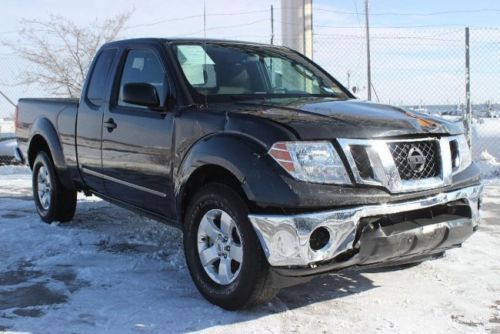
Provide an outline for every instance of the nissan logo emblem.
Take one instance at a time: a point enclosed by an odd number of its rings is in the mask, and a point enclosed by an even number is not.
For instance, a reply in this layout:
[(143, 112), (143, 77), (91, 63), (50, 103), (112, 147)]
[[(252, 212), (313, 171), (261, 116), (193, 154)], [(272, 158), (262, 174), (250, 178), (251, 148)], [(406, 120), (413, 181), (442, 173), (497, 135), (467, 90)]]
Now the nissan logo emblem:
[(420, 149), (416, 147), (412, 147), (408, 152), (407, 159), (407, 161), (409, 165), (413, 171), (418, 173), (423, 171), (425, 164), (426, 159), (423, 153)]

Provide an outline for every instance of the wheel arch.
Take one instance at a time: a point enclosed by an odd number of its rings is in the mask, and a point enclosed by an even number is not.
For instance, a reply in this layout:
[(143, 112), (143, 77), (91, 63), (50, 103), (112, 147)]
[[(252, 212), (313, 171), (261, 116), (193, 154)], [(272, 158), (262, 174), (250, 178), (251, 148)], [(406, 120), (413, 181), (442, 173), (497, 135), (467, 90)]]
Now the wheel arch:
[(32, 168), (37, 155), (41, 150), (46, 151), (54, 165), (58, 177), (63, 185), (69, 189), (73, 189), (75, 188), (68, 171), (62, 146), (59, 139), (57, 132), (51, 122), (45, 118), (39, 118), (33, 125), (31, 129), (31, 136), (28, 144), (27, 157), (30, 168)]
[(253, 202), (255, 198), (252, 187), (248, 182), (247, 177), (249, 171), (266, 151), (262, 144), (243, 135), (231, 133), (219, 133), (202, 139), (193, 145), (190, 150), (186, 153), (184, 158), (178, 169), (175, 191), (177, 206), (178, 220), (182, 222), (189, 199), (194, 193), (198, 189), (205, 184), (212, 182), (218, 182), (229, 186), (233, 189), (249, 204)]
[(179, 212), (179, 218), (183, 219), (190, 199), (200, 188), (209, 183), (218, 183), (226, 185), (238, 193), (245, 202), (249, 203), (248, 197), (240, 181), (232, 172), (225, 168), (218, 165), (211, 164), (207, 164), (196, 169), (190, 176), (184, 185), (181, 194), (178, 208)]

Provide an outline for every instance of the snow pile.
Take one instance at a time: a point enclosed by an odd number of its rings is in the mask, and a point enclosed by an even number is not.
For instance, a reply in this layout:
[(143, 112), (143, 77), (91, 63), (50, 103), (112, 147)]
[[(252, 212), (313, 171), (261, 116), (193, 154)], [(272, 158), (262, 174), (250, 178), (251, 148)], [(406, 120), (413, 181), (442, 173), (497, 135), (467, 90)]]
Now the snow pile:
[(500, 161), (500, 119), (488, 118), (490, 119), (480, 119), (480, 121), (474, 122), (472, 125), (472, 146), (473, 156), (474, 160), (481, 160), (481, 156), (484, 151), (487, 151), (498, 160)]
[(486, 150), (480, 154), (478, 161), (476, 159), (476, 163), (479, 167), (481, 171), (482, 176), (485, 178), (491, 178), (500, 177), (500, 162), (496, 161), (498, 160)]
[(0, 176), (5, 175), (22, 175), (31, 174), (31, 170), (26, 166), (20, 166), (8, 165), (6, 166), (0, 166)]

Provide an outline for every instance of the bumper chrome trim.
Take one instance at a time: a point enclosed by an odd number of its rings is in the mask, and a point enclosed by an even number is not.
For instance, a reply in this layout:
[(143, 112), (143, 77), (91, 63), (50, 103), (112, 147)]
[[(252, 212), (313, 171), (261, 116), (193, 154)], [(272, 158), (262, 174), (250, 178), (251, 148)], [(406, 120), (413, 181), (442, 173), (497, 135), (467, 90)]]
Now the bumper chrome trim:
[[(431, 207), (459, 200), (465, 200), (471, 211), (471, 222), (473, 227), (477, 226), (479, 219), (478, 201), (482, 190), (482, 184), (446, 193), (442, 193), (421, 199), (398, 203), (389, 203), (377, 205), (370, 205), (330, 211), (293, 215), (272, 215), (250, 214), (249, 218), (255, 230), (263, 248), (265, 254), (271, 266), (308, 266), (317, 262), (331, 260), (338, 255), (354, 248), (354, 242), (359, 224), (362, 218), (417, 210)], [(330, 233), (330, 242), (322, 249), (315, 251), (310, 248), (309, 239), (312, 232), (319, 226), (326, 228)]]

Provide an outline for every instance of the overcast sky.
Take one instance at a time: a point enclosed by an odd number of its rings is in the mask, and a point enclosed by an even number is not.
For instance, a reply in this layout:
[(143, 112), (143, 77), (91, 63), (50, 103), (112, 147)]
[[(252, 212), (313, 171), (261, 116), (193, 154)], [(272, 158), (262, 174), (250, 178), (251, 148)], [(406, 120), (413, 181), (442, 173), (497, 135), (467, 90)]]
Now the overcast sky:
[[(500, 16), (500, 2), (493, 0), (424, 0), (414, 1), (392, 0), (371, 0), (370, 4), (372, 32), (373, 72), (374, 89), (383, 102), (412, 104), (425, 103), (456, 103), (464, 101), (463, 96), (464, 69), (463, 27), (497, 27)], [(45, 19), (52, 13), (65, 16), (81, 24), (111, 16), (121, 11), (134, 9), (134, 13), (121, 37), (170, 36), (203, 37), (203, 0), (71, 0), (2, 0), (0, 31), (0, 40), (16, 40), (21, 19)], [(364, 0), (314, 0), (314, 59), (345, 84), (350, 72), (350, 86), (356, 85), (366, 92), (365, 49), (363, 30), (364, 24)], [(207, 37), (213, 37), (268, 42), (270, 35), (269, 5), (275, 5), (275, 29), (278, 42), (280, 33), (280, 0), (206, 0), (207, 12)], [(500, 100), (499, 89), (500, 31), (496, 29), (478, 30), (476, 34), (473, 28), (473, 77), (476, 81), (475, 102), (482, 102), (487, 99)], [(0, 88), (14, 99), (24, 96), (40, 95), (39, 90), (1, 86), (25, 65), (20, 62), (4, 47), (0, 47)], [(9, 108), (0, 97), (0, 114)]]

